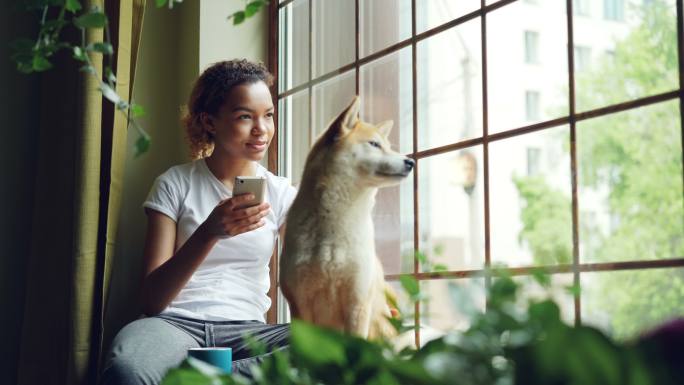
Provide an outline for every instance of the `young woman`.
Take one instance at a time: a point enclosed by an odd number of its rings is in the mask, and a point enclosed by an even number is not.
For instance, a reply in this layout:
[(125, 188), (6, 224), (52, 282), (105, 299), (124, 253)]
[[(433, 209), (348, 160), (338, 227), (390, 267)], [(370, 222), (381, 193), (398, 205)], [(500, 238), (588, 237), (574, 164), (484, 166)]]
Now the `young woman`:
[[(271, 305), (267, 294), (270, 284), (268, 265), (288, 209), (295, 195), (295, 190), (285, 178), (275, 176), (258, 163), (264, 156), (274, 134), (274, 108), (269, 88), (273, 79), (264, 66), (243, 60), (219, 62), (205, 70), (196, 82), (190, 97), (184, 122), (194, 161), (173, 167), (157, 178), (144, 205), (148, 221), (143, 267), (142, 304), (146, 318), (138, 319), (122, 329), (114, 340), (102, 374), (102, 384), (158, 384), (168, 369), (178, 365), (192, 347), (231, 347), (233, 351), (233, 372), (248, 374), (250, 366), (262, 360), (263, 356), (253, 358), (242, 336), (246, 333), (265, 343), (271, 351), (287, 345), (288, 325), (265, 325), (264, 315)], [(266, 178), (266, 199), (261, 205), (241, 209), (235, 207), (249, 200), (250, 196), (231, 196), (235, 176), (262, 176)]]

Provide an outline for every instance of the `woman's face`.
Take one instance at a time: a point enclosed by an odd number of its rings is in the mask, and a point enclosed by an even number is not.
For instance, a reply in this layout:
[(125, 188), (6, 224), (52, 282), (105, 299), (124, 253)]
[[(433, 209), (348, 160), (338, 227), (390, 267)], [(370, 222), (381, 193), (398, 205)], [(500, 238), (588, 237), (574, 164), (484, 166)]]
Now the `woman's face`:
[(260, 82), (244, 84), (233, 87), (223, 105), (215, 116), (207, 117), (205, 122), (208, 130), (214, 134), (215, 147), (213, 152), (220, 151), (226, 153), (229, 157), (258, 161), (263, 158), (274, 134), (274, 108), (268, 86), (264, 82)]

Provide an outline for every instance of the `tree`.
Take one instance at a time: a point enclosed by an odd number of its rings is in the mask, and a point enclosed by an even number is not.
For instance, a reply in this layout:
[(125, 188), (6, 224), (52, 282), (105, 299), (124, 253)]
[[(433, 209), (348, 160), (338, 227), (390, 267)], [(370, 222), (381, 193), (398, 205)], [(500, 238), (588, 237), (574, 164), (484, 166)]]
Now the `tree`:
[[(583, 262), (602, 262), (675, 258), (684, 256), (684, 201), (683, 197), (681, 125), (678, 100), (579, 122), (577, 126), (577, 150), (580, 218), (582, 214), (583, 192), (592, 191), (598, 196), (605, 195), (605, 202), (611, 221), (607, 228), (581, 220), (580, 234), (581, 256)], [(606, 57), (590, 70), (577, 75), (576, 85), (578, 111), (587, 110), (672, 90), (678, 88), (678, 69), (675, 6), (659, 0), (634, 9), (642, 21), (623, 40), (616, 42), (614, 57)], [(684, 269), (657, 269), (651, 270), (584, 274), (583, 299), (587, 309), (599, 309), (606, 327), (618, 338), (628, 338), (647, 327), (673, 316), (684, 314)], [(514, 180), (525, 205), (521, 215), (524, 226), (520, 237), (530, 245), (537, 263), (564, 262), (572, 244), (567, 237), (552, 237), (548, 235), (566, 229), (569, 199), (537, 179), (518, 178)]]

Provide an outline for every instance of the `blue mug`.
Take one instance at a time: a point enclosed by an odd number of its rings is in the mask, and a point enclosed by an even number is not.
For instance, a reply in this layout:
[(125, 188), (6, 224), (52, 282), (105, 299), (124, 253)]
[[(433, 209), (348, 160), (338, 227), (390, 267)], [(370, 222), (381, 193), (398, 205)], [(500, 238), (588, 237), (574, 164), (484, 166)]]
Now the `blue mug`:
[(188, 356), (195, 358), (214, 366), (229, 374), (232, 372), (232, 349), (225, 347), (210, 347), (206, 348), (190, 348), (188, 351)]

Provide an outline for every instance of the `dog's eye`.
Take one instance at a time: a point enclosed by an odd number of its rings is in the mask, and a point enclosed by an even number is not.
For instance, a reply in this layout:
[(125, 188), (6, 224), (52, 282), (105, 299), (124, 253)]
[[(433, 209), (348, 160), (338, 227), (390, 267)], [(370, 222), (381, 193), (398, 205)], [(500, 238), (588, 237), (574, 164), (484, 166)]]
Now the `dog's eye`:
[(379, 148), (381, 148), (381, 144), (379, 142), (375, 141), (370, 141), (367, 143), (374, 147)]

